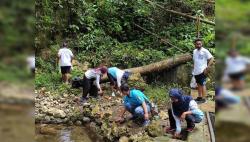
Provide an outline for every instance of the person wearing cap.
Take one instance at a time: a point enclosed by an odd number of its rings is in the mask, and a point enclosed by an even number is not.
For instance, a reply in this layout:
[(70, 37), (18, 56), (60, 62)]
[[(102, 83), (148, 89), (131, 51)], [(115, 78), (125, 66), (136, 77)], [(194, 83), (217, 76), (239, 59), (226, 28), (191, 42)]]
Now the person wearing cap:
[(122, 84), (127, 84), (127, 83), (130, 73), (127, 71), (122, 70), (116, 67), (111, 67), (109, 68), (108, 69), (108, 73), (107, 73), (111, 86), (112, 90), (115, 90), (113, 89), (118, 88), (119, 91)]
[(64, 42), (63, 45), (63, 47), (59, 50), (58, 55), (58, 60), (61, 71), (62, 77), (62, 81), (67, 84), (68, 84), (69, 80), (69, 75), (72, 69), (72, 63), (74, 56), (72, 52), (68, 47), (66, 42)]
[(81, 101), (86, 101), (87, 97), (88, 94), (95, 97), (99, 94), (99, 95), (103, 94), (102, 87), (101, 89), (100, 83), (101, 77), (107, 73), (107, 68), (106, 66), (102, 66), (97, 68), (87, 70), (84, 75), (82, 83), (83, 87), (83, 92), (82, 96)]
[(195, 123), (200, 123), (204, 117), (204, 113), (199, 109), (197, 103), (193, 99), (191, 96), (185, 95), (184, 94), (182, 90), (177, 88), (172, 88), (174, 89), (170, 89), (169, 94), (172, 104), (171, 102), (171, 107), (168, 111), (169, 119), (170, 123), (170, 127), (166, 129), (166, 132), (169, 133), (174, 133), (174, 138), (179, 138), (181, 137), (180, 132), (181, 134), (181, 121), (186, 120), (187, 124), (187, 130), (188, 132), (192, 132), (195, 127)]
[(124, 113), (127, 111), (131, 113), (132, 115), (132, 120), (136, 120), (140, 119), (142, 123), (143, 126), (147, 126), (150, 122), (149, 118), (149, 114), (151, 107), (149, 99), (139, 90), (134, 89), (130, 89), (128, 85), (127, 84), (123, 84), (120, 88), (123, 95), (124, 95), (123, 102), (124, 100), (124, 105), (122, 109), (121, 113), (116, 121), (120, 123), (123, 119), (124, 121)]

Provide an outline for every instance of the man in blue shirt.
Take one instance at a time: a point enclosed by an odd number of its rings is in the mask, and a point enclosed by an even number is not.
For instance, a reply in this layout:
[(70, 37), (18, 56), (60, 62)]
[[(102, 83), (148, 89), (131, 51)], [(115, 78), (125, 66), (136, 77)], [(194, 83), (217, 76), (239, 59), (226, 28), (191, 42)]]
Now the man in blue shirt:
[(148, 125), (150, 121), (149, 119), (150, 105), (149, 99), (139, 90), (133, 89), (130, 90), (129, 86), (127, 84), (123, 84), (121, 87), (121, 91), (124, 96), (123, 101), (124, 99), (124, 106), (120, 115), (117, 121), (119, 121), (118, 122), (123, 120), (124, 113), (127, 111), (131, 113), (134, 116), (131, 118), (135, 119), (138, 118), (143, 118), (143, 126), (147, 126)]

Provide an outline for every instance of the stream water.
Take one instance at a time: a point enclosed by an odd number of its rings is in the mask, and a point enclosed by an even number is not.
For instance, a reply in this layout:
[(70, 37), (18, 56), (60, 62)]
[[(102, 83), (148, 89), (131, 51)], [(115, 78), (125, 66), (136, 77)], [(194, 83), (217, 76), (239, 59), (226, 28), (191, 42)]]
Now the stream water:
[(34, 107), (32, 106), (12, 105), (0, 104), (0, 117), (1, 115), (0, 124), (0, 142), (34, 142), (34, 137), (36, 142), (96, 142), (101, 141), (96, 137), (95, 133), (91, 133), (87, 127), (73, 126), (56, 125), (36, 124), (35, 126), (34, 115)]
[(86, 127), (74, 126), (55, 125), (47, 125), (41, 124), (43, 125), (36, 125), (36, 131), (35, 142), (98, 142), (98, 140), (93, 133), (89, 132), (87, 128)]

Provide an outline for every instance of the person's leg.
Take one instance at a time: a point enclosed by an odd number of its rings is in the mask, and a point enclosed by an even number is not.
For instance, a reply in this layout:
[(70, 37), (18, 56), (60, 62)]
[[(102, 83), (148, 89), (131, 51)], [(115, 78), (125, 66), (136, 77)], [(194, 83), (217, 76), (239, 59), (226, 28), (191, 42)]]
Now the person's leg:
[(129, 103), (125, 103), (124, 105), (125, 109), (133, 115), (134, 114), (134, 110), (133, 106)]
[(171, 109), (168, 109), (169, 120), (170, 124), (170, 129), (176, 129), (176, 125), (175, 120), (173, 116), (172, 111)]
[(202, 86), (199, 84), (197, 84), (198, 93), (198, 97), (202, 98), (203, 94), (202, 96), (203, 92), (203, 86)]
[(98, 95), (98, 89), (96, 85), (94, 85), (93, 81), (91, 81), (90, 86), (90, 91), (89, 92), (90, 96), (95, 97), (99, 96)]
[[(135, 109), (134, 115), (141, 118), (144, 118), (144, 114), (145, 114), (144, 110), (142, 106), (139, 106), (136, 108)], [(151, 106), (147, 105), (148, 114), (150, 111), (150, 107)]]
[(203, 85), (202, 88), (202, 98), (204, 98), (205, 100), (206, 96), (206, 85)]
[(185, 119), (187, 123), (187, 127), (189, 130), (189, 128), (193, 129), (195, 126), (195, 117), (193, 115), (189, 114), (185, 116), (187, 117)]
[[(140, 122), (142, 121), (143, 124), (141, 125), (146, 126), (150, 123), (150, 121), (149, 119), (147, 120), (144, 119), (144, 114), (145, 114), (144, 110), (142, 106), (138, 106), (140, 107), (135, 108), (134, 116), (135, 116), (140, 119), (138, 120), (142, 120)], [(149, 114), (150, 111), (150, 107), (151, 106), (147, 105), (147, 110)]]
[(85, 77), (84, 76), (83, 83), (83, 89), (82, 98), (85, 99), (86, 99), (88, 94), (90, 90), (91, 85), (90, 87), (90, 85), (91, 81)]

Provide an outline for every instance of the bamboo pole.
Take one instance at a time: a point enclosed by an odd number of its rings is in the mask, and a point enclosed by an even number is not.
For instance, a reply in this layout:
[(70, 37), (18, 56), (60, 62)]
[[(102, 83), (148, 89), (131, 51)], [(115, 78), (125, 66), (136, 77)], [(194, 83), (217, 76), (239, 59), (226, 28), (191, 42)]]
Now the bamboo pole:
[[(144, 0), (147, 2), (151, 4), (151, 5), (155, 5), (161, 8), (170, 13), (171, 13), (182, 16), (183, 17), (195, 20), (197, 20), (197, 18), (193, 16), (185, 14), (186, 13), (183, 13), (172, 10), (167, 9), (160, 5), (149, 0)], [(203, 20), (205, 19), (200, 19), (201, 22), (211, 25), (215, 26), (215, 23), (211, 21)]]

